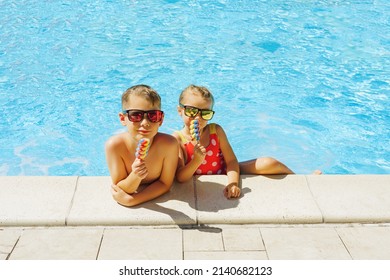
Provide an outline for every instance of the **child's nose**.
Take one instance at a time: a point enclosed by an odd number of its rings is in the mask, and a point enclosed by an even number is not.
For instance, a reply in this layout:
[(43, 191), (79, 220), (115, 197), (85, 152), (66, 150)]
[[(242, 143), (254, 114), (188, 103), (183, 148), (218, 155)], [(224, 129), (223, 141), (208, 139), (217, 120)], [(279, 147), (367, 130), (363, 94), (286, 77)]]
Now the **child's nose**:
[(201, 112), (198, 112), (194, 119), (201, 120), (202, 119), (201, 116)]
[(141, 122), (141, 125), (145, 126), (149, 126), (150, 124), (150, 122), (147, 116), (147, 113), (145, 113)]

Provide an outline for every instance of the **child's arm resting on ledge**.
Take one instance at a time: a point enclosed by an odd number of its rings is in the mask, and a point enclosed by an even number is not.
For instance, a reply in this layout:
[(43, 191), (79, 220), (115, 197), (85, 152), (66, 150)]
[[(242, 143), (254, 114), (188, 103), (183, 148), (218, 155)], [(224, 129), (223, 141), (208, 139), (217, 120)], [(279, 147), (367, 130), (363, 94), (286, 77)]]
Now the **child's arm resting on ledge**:
[(160, 177), (149, 185), (144, 189), (138, 193), (128, 194), (119, 187), (115, 185), (112, 186), (112, 194), (114, 199), (120, 204), (127, 206), (135, 206), (147, 201), (149, 201), (169, 191), (173, 183), (177, 166), (178, 156), (178, 144), (176, 140), (172, 139), (170, 145), (162, 148), (158, 152), (163, 152), (165, 155), (161, 168), (161, 173)]
[(131, 171), (128, 175), (125, 165), (124, 160), (121, 155), (121, 154), (126, 152), (122, 138), (118, 135), (110, 138), (106, 143), (105, 147), (106, 157), (111, 178), (113, 183), (119, 186), (123, 190), (128, 193), (134, 193), (138, 188), (142, 179)]

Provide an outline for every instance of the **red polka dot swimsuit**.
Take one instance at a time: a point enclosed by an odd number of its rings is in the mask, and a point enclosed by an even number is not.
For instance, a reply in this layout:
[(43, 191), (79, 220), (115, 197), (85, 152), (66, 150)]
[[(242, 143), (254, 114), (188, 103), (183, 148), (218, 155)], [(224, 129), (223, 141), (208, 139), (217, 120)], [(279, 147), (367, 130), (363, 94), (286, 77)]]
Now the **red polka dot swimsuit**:
[[(197, 169), (193, 175), (207, 175), (226, 174), (226, 166), (223, 155), (220, 149), (218, 137), (216, 131), (215, 124), (209, 124), (210, 132), (210, 140), (209, 144), (206, 148), (206, 154), (205, 158), (203, 162)], [(178, 132), (184, 144), (186, 150), (187, 158), (187, 163), (194, 158), (194, 144), (189, 141), (179, 132)]]

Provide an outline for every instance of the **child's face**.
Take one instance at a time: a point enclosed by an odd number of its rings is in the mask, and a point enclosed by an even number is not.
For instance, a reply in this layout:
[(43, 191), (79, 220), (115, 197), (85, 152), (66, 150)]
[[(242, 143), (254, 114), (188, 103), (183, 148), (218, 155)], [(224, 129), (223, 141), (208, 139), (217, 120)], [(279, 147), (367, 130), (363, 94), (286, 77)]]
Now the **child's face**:
[[(181, 102), (183, 106), (189, 106), (194, 107), (200, 109), (207, 109), (212, 110), (212, 101), (209, 99), (204, 99), (202, 96), (189, 93), (184, 96), (184, 97)], [(178, 106), (178, 112), (179, 114), (182, 118), (185, 125), (185, 126), (189, 127), (191, 123), (191, 121), (195, 119), (199, 121), (199, 125), (201, 129), (205, 127), (207, 124), (208, 120), (204, 120), (201, 116), (200, 112), (194, 117), (190, 117), (186, 116), (184, 112), (184, 108), (180, 106)]]
[[(157, 122), (153, 122), (149, 120), (147, 114), (144, 114), (142, 121), (136, 122), (130, 121), (127, 114), (121, 113), (119, 115), (122, 125), (126, 126), (129, 132), (137, 141), (142, 138), (147, 138), (151, 139), (157, 134), (159, 126), (161, 126), (163, 119)], [(137, 110), (144, 111), (157, 110), (161, 109), (156, 105), (152, 105), (151, 102), (140, 96), (133, 95), (130, 96), (128, 102), (124, 106), (123, 110)]]

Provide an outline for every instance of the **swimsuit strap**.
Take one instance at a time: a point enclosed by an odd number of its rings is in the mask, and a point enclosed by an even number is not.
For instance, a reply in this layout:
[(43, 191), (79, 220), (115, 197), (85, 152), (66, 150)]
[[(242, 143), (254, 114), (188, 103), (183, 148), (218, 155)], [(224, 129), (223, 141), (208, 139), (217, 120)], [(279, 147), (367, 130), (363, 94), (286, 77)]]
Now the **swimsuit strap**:
[(211, 123), (210, 125), (209, 123), (210, 132), (210, 136), (212, 134), (216, 134), (216, 128), (215, 123)]
[[(179, 136), (183, 144), (188, 144), (186, 143), (190, 142), (183, 134), (181, 131), (176, 131), (176, 132)], [(215, 123), (210, 123), (212, 124), (209, 124), (210, 131), (210, 135), (215, 134), (216, 134), (216, 128)]]
[(181, 131), (176, 131), (180, 138), (184, 145), (185, 144), (189, 142), (182, 133)]

